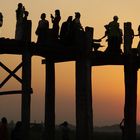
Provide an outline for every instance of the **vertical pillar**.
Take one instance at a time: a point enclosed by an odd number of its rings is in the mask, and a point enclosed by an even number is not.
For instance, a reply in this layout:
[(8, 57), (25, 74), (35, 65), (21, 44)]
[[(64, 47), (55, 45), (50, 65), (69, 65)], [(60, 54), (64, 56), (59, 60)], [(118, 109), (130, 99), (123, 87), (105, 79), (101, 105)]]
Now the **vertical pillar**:
[(30, 108), (31, 92), (31, 57), (30, 53), (27, 49), (26, 47), (22, 56), (23, 65), (22, 74), (22, 81), (23, 79), (22, 88), (22, 113), (21, 117), (23, 129), (23, 140), (29, 140), (29, 136), (30, 122)]
[(45, 135), (44, 135), (46, 140), (55, 140), (55, 66), (54, 62), (50, 61), (46, 61), (46, 85), (45, 100)]
[(133, 31), (130, 22), (126, 22), (125, 24), (124, 22), (124, 50), (126, 62), (125, 61), (124, 69), (125, 87), (125, 99), (124, 116), (124, 139), (127, 140), (136, 140), (136, 119), (137, 101), (137, 71), (138, 69), (136, 63), (134, 62), (136, 54), (132, 53), (132, 45), (133, 37), (132, 39)]
[(31, 86), (31, 54), (29, 50), (31, 50), (28, 47), (28, 42), (32, 41), (31, 40), (31, 20), (28, 24), (27, 28), (25, 29), (28, 35), (28, 37), (26, 37), (26, 40), (24, 40), (25, 45), (23, 49), (22, 60), (23, 64), (22, 71), (22, 100), (21, 112), (22, 111), (21, 117), (22, 123), (22, 135), (23, 133), (22, 139), (25, 140), (29, 140), (30, 138), (29, 139), (30, 125), (30, 110), (31, 94), (32, 91)]
[(134, 35), (134, 31), (133, 31), (131, 22), (127, 22), (125, 23), (124, 24), (124, 51), (125, 55), (130, 55), (131, 53), (132, 44)]
[(76, 64), (76, 139), (79, 140), (93, 140), (92, 136), (93, 134), (93, 118), (92, 105), (92, 101), (91, 82), (91, 71), (90, 56), (92, 41), (93, 33), (93, 29), (91, 28), (86, 28), (86, 42), (85, 47), (84, 45), (86, 51), (83, 52), (82, 56), (77, 59)]
[(124, 136), (125, 140), (136, 140), (136, 118), (137, 102), (137, 70), (138, 70), (136, 66), (132, 63), (127, 63), (127, 65), (126, 63), (124, 67), (125, 77), (125, 100), (124, 117), (125, 118), (124, 125)]

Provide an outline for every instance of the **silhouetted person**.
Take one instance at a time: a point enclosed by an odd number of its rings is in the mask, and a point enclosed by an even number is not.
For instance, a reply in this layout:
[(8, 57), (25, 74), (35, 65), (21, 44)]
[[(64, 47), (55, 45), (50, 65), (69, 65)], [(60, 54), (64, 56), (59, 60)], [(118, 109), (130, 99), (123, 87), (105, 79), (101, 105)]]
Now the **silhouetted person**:
[(107, 52), (112, 52), (112, 49), (111, 44), (112, 46), (111, 42), (111, 38), (109, 32), (109, 25), (105, 25), (104, 28), (105, 26), (105, 34), (104, 35), (101, 39), (101, 40), (105, 38), (106, 37), (108, 38), (106, 40), (108, 44), (107, 43), (107, 47), (106, 52), (109, 53)]
[(22, 39), (23, 41), (27, 41), (27, 42), (31, 41), (31, 20), (28, 20), (29, 11), (28, 13), (28, 11), (24, 11), (24, 14), (22, 24), (23, 32)]
[(27, 21), (28, 19), (27, 20), (29, 13), (28, 11), (24, 11), (23, 22)]
[(79, 12), (75, 12), (75, 17), (72, 22), (72, 30), (73, 42), (75, 43), (77, 40), (77, 38), (84, 30), (82, 26), (80, 21), (81, 15)]
[(22, 24), (23, 26), (23, 20), (25, 9), (22, 3), (18, 3), (18, 6), (16, 10), (16, 26), (15, 39), (18, 40), (22, 40), (23, 34), (23, 29)]
[(0, 129), (0, 140), (9, 140), (9, 135), (7, 123), (7, 120), (4, 116), (1, 120)]
[(79, 12), (75, 12), (75, 17), (73, 21), (73, 26), (74, 30), (84, 30), (82, 26), (80, 21), (81, 15)]
[(60, 33), (60, 37), (61, 41), (65, 44), (70, 44), (71, 43), (72, 35), (72, 16), (69, 16), (67, 20), (68, 21), (63, 22), (61, 28)]
[(57, 9), (56, 11), (55, 9), (55, 15), (54, 17), (51, 13), (51, 20), (53, 24), (52, 31), (52, 35), (54, 40), (58, 39), (59, 33), (59, 23), (61, 19), (60, 12), (61, 11)]
[(103, 38), (106, 36), (108, 37), (107, 39), (108, 43), (108, 47), (106, 51), (108, 53), (115, 53), (119, 54), (121, 53), (121, 49), (120, 46), (121, 48), (122, 38), (122, 31), (119, 27), (118, 18), (119, 17), (115, 16), (113, 17), (113, 21), (112, 21), (107, 25), (105, 26), (106, 30), (105, 35)]
[(92, 48), (93, 48), (96, 53), (100, 47), (104, 47), (100, 44), (101, 40), (102, 39), (93, 39), (93, 41)]
[[(2, 27), (3, 23), (3, 16), (1, 12), (0, 13), (0, 27)], [(1, 33), (0, 32), (0, 34), (1, 34)]]
[(124, 140), (124, 123), (125, 119), (123, 119), (120, 123), (120, 127), (122, 134), (122, 140)]
[(12, 130), (11, 135), (11, 140), (22, 140), (22, 122), (20, 121), (19, 120), (16, 124), (14, 129)]
[(138, 34), (140, 38), (140, 24), (138, 27)]
[(39, 21), (38, 26), (36, 30), (36, 32), (35, 32), (38, 37), (37, 39), (37, 43), (46, 43), (48, 34), (49, 27), (49, 23), (47, 19), (46, 21), (46, 14), (44, 13), (42, 13), (40, 18), (42, 19)]
[(3, 23), (3, 16), (1, 12), (0, 13), (0, 27), (2, 27)]
[[(126, 22), (124, 25), (125, 25), (125, 37), (124, 37), (125, 45), (127, 43), (127, 46), (126, 46), (125, 50), (128, 51), (126, 53), (128, 53), (129, 54), (131, 52), (132, 44), (133, 43), (133, 38), (134, 38), (134, 32), (132, 28), (132, 23), (131, 22)], [(125, 37), (127, 38), (127, 40), (125, 40)], [(128, 30), (126, 31), (126, 30)], [(127, 37), (126, 36), (127, 36)]]
[(139, 36), (140, 38), (140, 24), (138, 27), (138, 34), (134, 35), (135, 36)]
[(60, 126), (62, 130), (62, 140), (69, 140), (69, 130), (68, 123), (69, 122), (65, 121), (61, 124), (60, 125)]
[[(140, 56), (140, 40), (139, 41), (137, 47), (138, 53)], [(138, 34), (137, 34), (133, 36), (139, 36), (140, 39), (140, 26), (139, 24), (138, 29)]]

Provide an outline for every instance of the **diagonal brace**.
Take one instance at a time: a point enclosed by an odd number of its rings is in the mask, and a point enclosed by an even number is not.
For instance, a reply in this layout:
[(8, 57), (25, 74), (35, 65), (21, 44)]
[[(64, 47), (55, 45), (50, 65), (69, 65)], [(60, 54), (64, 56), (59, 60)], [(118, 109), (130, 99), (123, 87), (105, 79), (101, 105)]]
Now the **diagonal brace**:
[(18, 81), (21, 83), (22, 83), (22, 79), (18, 76), (15, 74), (22, 66), (22, 62), (12, 71), (2, 63), (0, 61), (0, 66), (6, 71), (10, 74), (4, 79), (2, 83), (0, 83), (0, 89), (3, 85), (4, 87), (4, 85), (12, 76)]

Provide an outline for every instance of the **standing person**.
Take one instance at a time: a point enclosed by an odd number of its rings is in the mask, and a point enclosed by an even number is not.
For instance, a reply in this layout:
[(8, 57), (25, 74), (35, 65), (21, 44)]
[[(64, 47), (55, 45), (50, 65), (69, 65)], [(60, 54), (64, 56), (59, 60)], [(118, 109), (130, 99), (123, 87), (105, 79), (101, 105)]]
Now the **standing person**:
[(22, 140), (22, 122), (20, 121), (19, 120), (16, 124), (15, 128), (12, 130), (11, 135), (11, 140)]
[(17, 40), (22, 40), (23, 30), (23, 26), (22, 28), (23, 22), (23, 18), (25, 10), (25, 9), (22, 3), (18, 3), (18, 6), (16, 10), (16, 25), (15, 38)]
[(132, 28), (132, 23), (131, 22), (127, 22), (125, 23), (124, 24), (124, 43), (125, 41), (124, 48), (124, 52), (126, 55), (130, 55), (131, 54), (132, 44), (133, 44), (134, 32)]
[(61, 27), (60, 34), (60, 40), (63, 42), (61, 43), (68, 44), (69, 44), (71, 40), (72, 36), (71, 29), (72, 31), (72, 16), (69, 16), (67, 20), (68, 21), (63, 22)]
[(81, 15), (79, 12), (75, 12), (75, 17), (72, 22), (72, 31), (73, 39), (72, 39), (74, 44), (75, 42), (76, 44), (77, 40), (80, 40), (76, 38), (80, 36), (79, 35), (81, 36), (81, 34), (84, 30), (82, 26), (80, 21)]
[(25, 41), (30, 42), (31, 40), (31, 20), (28, 20), (29, 11), (28, 13), (28, 11), (24, 11), (24, 15), (22, 25), (23, 29), (23, 33), (22, 40)]
[(0, 140), (9, 140), (9, 134), (8, 129), (7, 120), (4, 116), (1, 120), (0, 129)]
[(140, 38), (140, 24), (138, 27), (138, 34)]
[(120, 53), (120, 45), (122, 41), (121, 42), (122, 35), (122, 31), (119, 27), (118, 18), (119, 20), (118, 16), (114, 16), (113, 18), (113, 22), (112, 20), (108, 25), (108, 44), (109, 46), (107, 47), (110, 47), (112, 52), (115, 53)]
[(46, 14), (44, 13), (42, 13), (40, 18), (42, 19), (39, 21), (38, 26), (35, 33), (36, 33), (37, 37), (38, 35), (37, 43), (45, 43), (47, 39), (49, 27), (49, 23), (47, 19), (46, 21)]
[(3, 23), (3, 16), (1, 12), (0, 13), (0, 27), (2, 27)]
[(73, 20), (73, 26), (74, 30), (82, 30), (83, 31), (84, 30), (82, 26), (80, 21), (81, 15), (79, 12), (75, 12), (75, 18)]
[(140, 38), (140, 24), (138, 27), (138, 34), (134, 35), (135, 36), (139, 36)]
[(62, 130), (62, 140), (69, 140), (69, 130), (68, 123), (69, 122), (65, 121), (61, 124), (60, 123), (60, 127)]
[(55, 9), (55, 15), (54, 17), (51, 13), (51, 20), (53, 24), (52, 33), (53, 38), (54, 40), (58, 39), (59, 35), (59, 23), (61, 19), (60, 12), (61, 11), (57, 9), (56, 11)]
[[(3, 16), (1, 12), (0, 13), (0, 27), (2, 27), (3, 23)], [(1, 34), (1, 33), (0, 32), (0, 34)]]

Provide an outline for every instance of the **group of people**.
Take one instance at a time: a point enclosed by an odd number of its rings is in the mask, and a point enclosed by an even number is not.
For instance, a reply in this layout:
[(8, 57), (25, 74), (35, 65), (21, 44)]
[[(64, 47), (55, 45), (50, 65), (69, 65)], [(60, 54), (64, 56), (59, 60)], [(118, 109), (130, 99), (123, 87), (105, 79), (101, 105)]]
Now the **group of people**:
[[(68, 16), (67, 20), (62, 23), (61, 28), (59, 24), (61, 19), (61, 17), (60, 10), (56, 8), (54, 16), (52, 13), (50, 16), (52, 24), (52, 28), (49, 27), (49, 22), (46, 18), (46, 13), (42, 13), (39, 20), (37, 28), (35, 32), (35, 33), (37, 36), (37, 43), (42, 43), (42, 44), (46, 43), (50, 39), (55, 41), (60, 40), (61, 42), (62, 43), (67, 44), (71, 44), (75, 43), (76, 39), (77, 33), (82, 32), (80, 33), (84, 32), (84, 30), (81, 24), (80, 19), (81, 15), (79, 12), (75, 12), (75, 16), (73, 20), (73, 16)], [(123, 41), (122, 37), (123, 35), (122, 31), (120, 28), (118, 20), (119, 19), (118, 16), (114, 16), (112, 21), (106, 25), (104, 26), (106, 31), (105, 30), (105, 35), (100, 39), (98, 39), (98, 42), (102, 42), (100, 41), (106, 37), (107, 37), (108, 46), (105, 52), (110, 53), (110, 52), (121, 53), (121, 45)], [(18, 6), (16, 10), (16, 25), (15, 38), (16, 40), (31, 41), (31, 33), (29, 33), (28, 29), (30, 29), (31, 25), (31, 21), (29, 20), (28, 19), (29, 12), (25, 10), (25, 5), (24, 7), (22, 3), (18, 3)], [(138, 30), (138, 35), (134, 35), (134, 31), (133, 31), (131, 23), (130, 22), (128, 23), (129, 27), (128, 35), (130, 38), (130, 43), (128, 44), (132, 45), (132, 43), (134, 36), (140, 36), (140, 26)], [(95, 39), (93, 42), (93, 47), (96, 52), (97, 50), (100, 46), (99, 44), (94, 43)], [(1, 12), (0, 14), (0, 27), (2, 26), (3, 22), (3, 16)]]
[[(4, 117), (2, 119), (1, 117), (0, 128), (0, 140), (22, 140), (22, 123), (21, 121), (17, 121), (17, 123), (16, 123), (14, 128), (11, 130), (9, 129), (7, 119), (8, 118)], [(69, 125), (67, 121), (64, 121), (63, 123), (58, 126), (61, 128), (62, 132), (62, 140), (69, 140), (69, 131), (70, 133)]]
[(37, 43), (46, 43), (47, 40), (51, 38), (52, 39), (56, 41), (59, 39), (63, 43), (70, 43), (74, 42), (75, 36), (77, 31), (78, 32), (83, 31), (82, 24), (81, 26), (80, 18), (81, 16), (79, 12), (75, 12), (75, 16), (74, 20), (72, 16), (69, 16), (67, 20), (64, 23), (63, 21), (61, 28), (59, 24), (59, 23), (61, 19), (60, 10), (56, 9), (58, 10), (55, 10), (55, 14), (54, 17), (51, 13), (51, 20), (53, 25), (51, 30), (50, 28), (49, 30), (49, 23), (47, 19), (46, 18), (46, 14), (44, 13), (42, 13), (40, 18), (41, 18), (39, 22), (35, 33), (36, 33), (37, 37), (38, 35)]
[(22, 140), (22, 125), (21, 121), (18, 121), (15, 126), (13, 130), (12, 128), (12, 131), (10, 131), (8, 126), (7, 119), (8, 118), (4, 117), (1, 119), (0, 126), (0, 140)]
[[(61, 19), (61, 17), (60, 10), (56, 8), (54, 16), (52, 13), (50, 16), (52, 24), (52, 28), (49, 27), (49, 22), (46, 18), (46, 13), (42, 13), (39, 20), (37, 28), (35, 32), (35, 33), (37, 36), (37, 43), (45, 44), (50, 39), (56, 42), (57, 40), (61, 41), (61, 43), (69, 45), (74, 44), (76, 41), (77, 34), (84, 32), (84, 30), (81, 24), (80, 19), (81, 15), (79, 12), (75, 12), (75, 16), (73, 20), (73, 16), (68, 16), (67, 20), (62, 23), (61, 28), (59, 24)], [(123, 42), (123, 34), (118, 21), (118, 16), (114, 16), (112, 21), (106, 25), (104, 26), (106, 30), (105, 33), (105, 35), (100, 39), (97, 41), (99, 42), (106, 37), (108, 38), (106, 40), (108, 44), (107, 50), (106, 48), (105, 52), (108, 53), (113, 53), (122, 54), (121, 45)], [(27, 21), (28, 13), (25, 9), (25, 7), (20, 3), (18, 4), (18, 8), (16, 11), (17, 22), (16, 29), (16, 39), (22, 38), (26, 38), (22, 36), (20, 36), (22, 31), (25, 27), (25, 21)], [(129, 34), (131, 42), (130, 45), (132, 45), (133, 38), (134, 36), (134, 32), (131, 26), (131, 22), (130, 25), (130, 30)], [(95, 48), (99, 48), (101, 46), (98, 44), (94, 43), (94, 40), (93, 43), (93, 47), (96, 52), (98, 50)], [(21, 24), (22, 22), (22, 26)]]
[[(59, 24), (60, 23), (61, 17), (60, 10), (56, 8), (54, 16), (52, 13), (50, 16), (52, 24), (52, 28), (49, 28), (49, 22), (46, 18), (46, 13), (42, 13), (40, 17), (40, 19), (38, 23), (37, 29), (36, 29), (35, 33), (37, 36), (37, 43), (42, 43), (42, 44), (46, 43), (49, 39), (57, 41), (57, 40), (61, 40), (62, 43), (71, 43), (76, 38), (74, 38), (76, 31), (83, 31), (83, 29), (80, 22), (80, 18), (81, 16), (79, 12), (75, 12), (75, 16), (74, 20), (72, 16), (69, 16), (67, 20), (68, 21), (63, 22), (61, 28)], [(22, 40), (24, 41), (28, 39), (26, 36), (28, 35), (27, 30), (28, 27), (31, 21), (27, 19), (29, 14), (29, 12), (25, 10), (25, 5), (24, 7), (22, 3), (18, 3), (18, 6), (16, 10), (16, 24), (15, 39), (18, 40)]]
[(106, 52), (110, 52), (121, 53), (122, 35), (123, 37), (122, 31), (119, 26), (118, 20), (118, 16), (114, 16), (113, 19), (113, 21), (112, 21), (108, 24), (104, 26), (106, 30), (105, 33), (105, 34), (101, 39), (105, 38), (106, 36), (107, 38), (108, 46), (106, 50)]
[[(133, 23), (129, 22), (124, 23), (124, 30), (125, 34), (123, 36), (122, 29), (120, 29), (118, 21), (118, 18), (119, 20), (118, 16), (114, 16), (112, 21), (108, 24), (104, 26), (106, 30), (105, 33), (105, 35), (99, 40), (101, 40), (106, 37), (107, 37), (108, 46), (106, 50), (105, 51), (105, 52), (110, 53), (120, 54), (122, 53), (121, 46), (122, 42), (123, 44), (123, 38), (124, 36), (124, 41), (125, 43), (124, 48), (124, 52), (125, 54), (129, 54), (131, 53), (131, 49), (134, 37), (137, 36), (139, 36), (140, 38), (140, 24), (138, 27), (138, 34), (136, 34), (135, 36), (134, 31), (132, 28), (132, 24)], [(140, 41), (139, 44), (140, 46)]]

